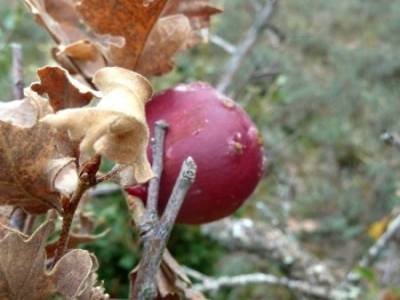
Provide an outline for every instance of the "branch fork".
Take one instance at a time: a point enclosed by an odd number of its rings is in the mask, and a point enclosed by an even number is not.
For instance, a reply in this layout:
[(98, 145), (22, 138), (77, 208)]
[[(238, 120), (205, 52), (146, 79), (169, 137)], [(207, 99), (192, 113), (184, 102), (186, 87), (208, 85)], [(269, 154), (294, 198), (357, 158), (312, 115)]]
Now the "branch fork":
[(128, 195), (126, 197), (134, 221), (142, 237), (143, 243), (143, 255), (136, 274), (136, 270), (132, 271), (131, 276), (131, 283), (134, 281), (130, 294), (130, 300), (151, 300), (155, 299), (157, 295), (156, 274), (159, 269), (167, 242), (182, 204), (187, 193), (195, 179), (197, 166), (192, 158), (188, 157), (183, 163), (174, 187), (163, 215), (159, 219), (157, 210), (159, 194), (160, 182), (163, 166), (164, 140), (169, 125), (164, 121), (160, 120), (155, 123), (155, 137), (152, 143), (153, 164), (152, 168), (155, 175), (149, 182), (149, 186), (147, 202), (147, 207), (145, 210), (139, 199)]

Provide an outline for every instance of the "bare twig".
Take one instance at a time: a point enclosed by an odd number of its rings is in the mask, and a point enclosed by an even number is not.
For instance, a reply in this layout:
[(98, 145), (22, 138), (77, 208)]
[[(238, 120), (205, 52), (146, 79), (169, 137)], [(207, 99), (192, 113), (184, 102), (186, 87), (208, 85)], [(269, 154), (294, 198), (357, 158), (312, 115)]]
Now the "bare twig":
[(251, 28), (248, 31), (243, 41), (239, 46), (226, 65), (225, 69), (219, 81), (216, 86), (218, 91), (224, 93), (231, 83), (242, 62), (257, 40), (259, 33), (266, 25), (271, 17), (278, 0), (269, 0), (265, 5), (257, 16), (255, 21)]
[(130, 296), (130, 300), (151, 300), (155, 298), (157, 294), (157, 290), (155, 282), (155, 274), (159, 268), (164, 251), (173, 226), (179, 211), (187, 192), (191, 186), (195, 178), (196, 170), (196, 166), (192, 158), (189, 157), (183, 162), (180, 173), (177, 180), (171, 195), (164, 213), (156, 228), (145, 234), (144, 239), (144, 243), (143, 256), (140, 263), (135, 283), (131, 291)]
[(22, 49), (21, 45), (16, 43), (12, 43), (11, 45), (12, 57), (12, 68), (13, 90), (13, 95), (15, 99), (21, 99), (24, 97), (23, 92), (24, 85), (23, 80), (23, 74), (22, 53)]
[(105, 174), (101, 176), (98, 177), (96, 181), (96, 184), (98, 184), (112, 179), (119, 174), (122, 170), (126, 168), (126, 166), (117, 164), (109, 171)]
[(227, 218), (216, 222), (204, 225), (201, 228), (204, 234), (216, 240), (228, 248), (241, 251), (241, 250), (254, 253), (263, 258), (269, 259), (283, 266), (290, 276), (296, 278), (305, 278), (306, 281), (314, 284), (331, 286), (336, 284), (336, 279), (328, 266), (323, 262), (301, 247), (296, 240), (278, 228), (265, 223), (255, 222), (250, 219), (241, 219)]
[(66, 250), (68, 244), (71, 227), (74, 215), (82, 197), (86, 191), (97, 183), (96, 175), (100, 165), (101, 160), (101, 156), (96, 155), (83, 165), (80, 173), (78, 185), (75, 191), (70, 199), (63, 198), (63, 220), (62, 227), (59, 239), (57, 243), (55, 258), (54, 257), (53, 265), (63, 256)]
[(157, 210), (159, 191), (161, 176), (163, 169), (163, 165), (164, 143), (165, 135), (168, 125), (164, 120), (155, 121), (154, 134), (155, 137), (152, 142), (152, 151), (153, 163), (152, 167), (155, 176), (150, 180), (148, 192), (147, 203), (147, 210), (146, 215), (152, 220), (158, 220), (158, 214)]
[(210, 34), (209, 38), (211, 42), (225, 51), (230, 54), (234, 54), (236, 50), (236, 47), (232, 44), (226, 40), (219, 36), (214, 34)]
[[(22, 53), (22, 49), (21, 45), (16, 43), (11, 43), (12, 59), (12, 68), (11, 73), (13, 84), (13, 97), (16, 99), (21, 99), (24, 97), (23, 92), (24, 83), (23, 82), (23, 74)], [(20, 208), (16, 208), (12, 215), (10, 223), (16, 228), (22, 231), (24, 228), (25, 221), (28, 215)]]
[(280, 286), (309, 295), (325, 299), (356, 299), (356, 293), (349, 292), (322, 286), (317, 286), (304, 281), (290, 279), (286, 277), (278, 277), (270, 274), (258, 273), (248, 274), (234, 276), (227, 276), (216, 278), (209, 277), (204, 275), (207, 278), (201, 283), (194, 285), (194, 289), (201, 291), (210, 291), (217, 290), (224, 287), (235, 287), (253, 284), (261, 284), (276, 285)]

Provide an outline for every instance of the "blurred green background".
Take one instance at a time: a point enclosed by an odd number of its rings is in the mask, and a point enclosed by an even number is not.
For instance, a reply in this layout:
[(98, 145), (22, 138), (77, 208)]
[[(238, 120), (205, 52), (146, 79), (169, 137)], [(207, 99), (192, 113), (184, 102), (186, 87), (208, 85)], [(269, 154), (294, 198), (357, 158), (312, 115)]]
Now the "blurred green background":
[[(341, 263), (346, 271), (372, 241), (367, 232), (369, 225), (385, 216), (400, 202), (400, 154), (382, 142), (380, 136), (385, 130), (400, 131), (400, 84), (400, 34), (400, 1), (388, 0), (282, 0), (270, 24), (277, 30), (266, 29), (244, 62), (227, 92), (243, 105), (260, 128), (268, 155), (268, 174), (249, 201), (237, 212), (237, 216), (244, 216), (263, 222), (271, 222), (271, 214), (276, 225), (292, 234), (301, 241), (305, 247), (323, 259), (328, 258)], [(123, 297), (127, 291), (126, 274), (138, 260), (138, 242), (130, 227), (125, 205), (120, 194), (99, 199), (89, 204), (96, 214), (100, 228), (111, 227), (112, 231), (106, 238), (86, 247), (97, 254), (101, 263), (100, 277), (105, 280), (107, 289), (113, 296)], [(17, 42), (23, 44), (25, 80), (29, 83), (34, 80), (36, 68), (52, 62), (48, 52), (53, 44), (44, 30), (37, 26), (21, 1), (0, 0), (0, 87), (3, 101), (11, 100), (10, 59), (10, 42)], [(279, 273), (272, 262), (260, 262), (249, 254), (229, 251), (203, 236), (198, 227), (176, 226), (169, 245), (171, 251), (181, 263), (210, 275), (235, 274), (257, 271)], [(158, 91), (178, 83), (200, 80), (216, 84), (230, 55), (217, 46), (208, 43), (177, 56), (177, 68), (168, 75), (151, 80)], [(224, 5), (225, 13), (214, 18), (211, 31), (234, 44), (239, 43), (252, 23), (257, 12), (249, 1), (231, 0), (218, 2)], [(250, 286), (245, 288), (227, 289), (211, 295), (211, 299), (299, 299), (286, 289), (261, 286)], [(316, 225), (312, 232), (297, 231), (291, 224), (300, 223), (305, 220), (312, 220)], [(383, 287), (376, 283), (368, 285), (362, 299), (373, 299)], [(261, 211), (268, 211), (269, 218)]]

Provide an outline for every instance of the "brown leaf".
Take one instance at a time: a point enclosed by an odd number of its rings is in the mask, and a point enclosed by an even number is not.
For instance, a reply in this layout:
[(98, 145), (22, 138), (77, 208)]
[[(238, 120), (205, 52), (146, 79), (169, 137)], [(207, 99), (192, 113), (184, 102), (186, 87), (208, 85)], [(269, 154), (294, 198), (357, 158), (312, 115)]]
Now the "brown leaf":
[(173, 15), (160, 18), (150, 35), (135, 70), (141, 74), (154, 75), (160, 75), (172, 70), (174, 64), (172, 60), (173, 56), (179, 51), (186, 49), (196, 40), (196, 36), (192, 30), (188, 18), (183, 15)]
[(0, 299), (11, 300), (22, 300), (26, 299), (35, 300), (47, 299), (55, 294), (59, 294), (68, 299), (72, 299), (82, 294), (87, 288), (88, 282), (97, 267), (96, 259), (86, 251), (78, 249), (69, 252), (60, 259), (51, 271), (46, 269), (46, 261), (45, 248), (47, 237), (54, 231), (54, 220), (49, 220), (43, 224), (28, 238), (16, 230), (9, 229), (8, 233), (0, 242)]
[(41, 95), (46, 94), (48, 95), (50, 104), (55, 112), (63, 109), (81, 107), (90, 103), (96, 92), (85, 86), (70, 76), (67, 71), (59, 67), (46, 66), (42, 68), (38, 69), (37, 73), (40, 79), (40, 83), (34, 83), (31, 85), (31, 89)]
[(145, 118), (144, 106), (152, 94), (152, 89), (149, 81), (137, 73), (116, 67), (100, 69), (95, 75), (93, 81), (103, 94), (103, 96), (96, 107), (88, 107), (63, 110), (42, 119), (43, 123), (49, 124), (60, 130), (66, 130), (73, 141), (80, 141), (80, 150), (87, 153), (92, 151), (120, 164), (130, 165), (134, 167), (135, 177), (138, 182), (144, 182), (152, 177), (151, 167), (147, 159), (146, 150), (149, 137), (149, 132)]
[(167, 0), (136, 1), (122, 0), (112, 2), (108, 0), (83, 0), (76, 7), (86, 24), (90, 26), (93, 31), (99, 34), (123, 37), (124, 41), (123, 47), (118, 47), (111, 45), (105, 45), (111, 47), (105, 54), (111, 65), (115, 65), (131, 69), (135, 69), (139, 58), (142, 52), (148, 36), (162, 11)]
[[(118, 66), (134, 70), (144, 75), (160, 75), (171, 70), (173, 57), (177, 52), (192, 46), (200, 41), (196, 31), (209, 26), (211, 16), (222, 11), (210, 5), (208, 0), (146, 0), (140, 1), (120, 0), (116, 1), (102, 0), (83, 0), (79, 1), (69, 0), (25, 0), (38, 22), (48, 30), (58, 44), (53, 51), (53, 55), (60, 64), (71, 72), (80, 72), (90, 79), (98, 69), (107, 66)], [(79, 17), (85, 24), (87, 29), (79, 24)]]
[(35, 17), (37, 22), (47, 30), (55, 40), (58, 43), (65, 45), (84, 38), (86, 36), (79, 27), (79, 16), (77, 15), (73, 1), (69, 0), (25, 0), (26, 3)]
[(77, 175), (74, 158), (70, 156), (72, 152), (63, 134), (59, 134), (46, 124), (38, 123), (38, 120), (51, 111), (48, 101), (30, 90), (26, 90), (26, 99), (4, 103), (0, 103), (0, 205), (12, 205), (19, 206), (32, 213), (42, 213), (51, 208), (60, 209), (59, 197), (61, 192), (67, 194), (71, 193), (75, 188), (77, 181)]
[[(81, 71), (86, 77), (91, 77), (97, 69), (104, 67), (105, 63), (104, 59), (95, 45), (90, 40), (87, 32), (80, 25), (80, 18), (75, 8), (75, 0), (25, 0), (32, 13), (35, 17), (37, 22), (46, 29), (57, 43), (59, 45), (53, 49), (53, 56), (61, 65), (73, 73)], [(81, 57), (75, 57), (78, 49), (82, 54), (82, 47), (85, 47), (87, 53), (88, 48), (91, 47), (92, 53), (90, 59), (84, 59)], [(72, 62), (68, 55), (72, 54)], [(87, 44), (91, 44), (89, 47)]]

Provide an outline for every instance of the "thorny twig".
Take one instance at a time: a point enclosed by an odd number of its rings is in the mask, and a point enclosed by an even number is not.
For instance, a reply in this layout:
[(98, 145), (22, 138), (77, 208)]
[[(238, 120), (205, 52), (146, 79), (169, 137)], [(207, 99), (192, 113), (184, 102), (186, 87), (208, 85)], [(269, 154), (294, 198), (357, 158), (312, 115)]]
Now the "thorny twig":
[(157, 213), (159, 184), (162, 171), (163, 148), (165, 132), (168, 125), (164, 122), (156, 122), (155, 139), (153, 143), (153, 169), (156, 176), (150, 182), (152, 191), (149, 190), (148, 203), (147, 211), (143, 211), (139, 202), (133, 197), (127, 196), (128, 204), (133, 215), (133, 218), (141, 233), (143, 238), (143, 256), (140, 263), (133, 286), (130, 292), (130, 300), (153, 300), (157, 295), (157, 289), (155, 280), (155, 276), (160, 266), (164, 251), (172, 229), (181, 206), (185, 197), (195, 178), (196, 172), (196, 165), (191, 157), (187, 158), (182, 165), (181, 170), (169, 199), (167, 206), (160, 220), (158, 218), (150, 217), (152, 214)]

